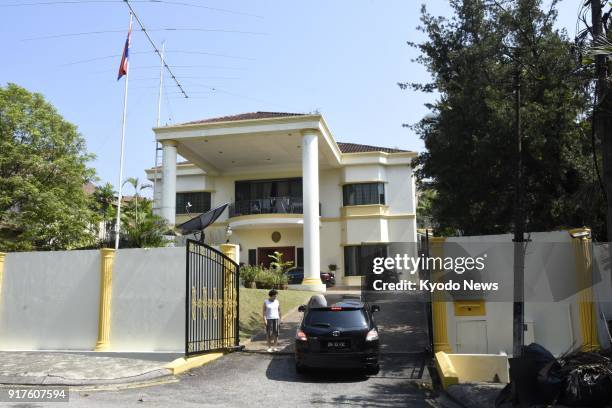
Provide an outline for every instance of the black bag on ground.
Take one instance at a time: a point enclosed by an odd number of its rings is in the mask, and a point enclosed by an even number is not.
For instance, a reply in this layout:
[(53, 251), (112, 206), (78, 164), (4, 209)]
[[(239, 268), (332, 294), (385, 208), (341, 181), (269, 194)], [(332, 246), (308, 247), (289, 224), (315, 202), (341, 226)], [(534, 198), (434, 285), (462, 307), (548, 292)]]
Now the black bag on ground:
[(510, 384), (501, 392), (496, 401), (496, 407), (500, 407), (505, 403), (511, 402), (513, 406), (528, 407), (535, 405), (547, 405), (555, 403), (562, 389), (562, 379), (560, 375), (561, 366), (550, 352), (539, 344), (533, 343), (523, 348), (522, 357), (510, 358)]

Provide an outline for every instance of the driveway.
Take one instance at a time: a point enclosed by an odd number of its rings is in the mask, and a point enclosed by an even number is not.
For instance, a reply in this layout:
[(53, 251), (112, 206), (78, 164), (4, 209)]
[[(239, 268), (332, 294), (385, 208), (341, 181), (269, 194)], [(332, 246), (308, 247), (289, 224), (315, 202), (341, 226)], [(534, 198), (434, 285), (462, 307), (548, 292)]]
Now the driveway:
[[(192, 407), (273, 407), (348, 406), (389, 407), (400, 406), (423, 407), (437, 406), (434, 398), (429, 391), (421, 386), (422, 380), (414, 379), (424, 374), (425, 368), (421, 361), (405, 357), (385, 357), (381, 371), (376, 377), (367, 377), (349, 372), (323, 373), (316, 375), (302, 376), (295, 373), (292, 356), (237, 352), (228, 355), (205, 366), (180, 376), (180, 381), (143, 388), (136, 388), (113, 391), (71, 391), (69, 407), (167, 407), (171, 406)], [(58, 406), (54, 403), (36, 406)]]
[[(378, 375), (369, 377), (353, 372), (323, 372), (307, 375), (299, 375), (295, 372), (291, 341), (300, 318), (298, 313), (287, 320), (282, 332), (285, 339), (281, 342), (285, 347), (282, 353), (271, 354), (260, 351), (265, 348), (265, 342), (255, 341), (250, 346), (251, 352), (238, 352), (228, 355), (205, 366), (180, 376), (178, 381), (141, 388), (102, 391), (72, 390), (69, 407), (163, 407), (174, 406), (197, 407), (285, 407), (336, 406), (393, 407), (397, 406), (426, 407), (438, 406), (435, 398), (430, 391), (431, 384), (426, 360), (422, 351), (427, 344), (427, 335), (424, 304), (412, 298), (390, 294), (382, 294), (369, 301), (380, 305), (381, 311), (375, 315), (381, 334), (381, 370)], [(342, 294), (330, 292), (328, 302), (334, 302), (342, 299)], [(58, 404), (46, 404), (52, 407)]]

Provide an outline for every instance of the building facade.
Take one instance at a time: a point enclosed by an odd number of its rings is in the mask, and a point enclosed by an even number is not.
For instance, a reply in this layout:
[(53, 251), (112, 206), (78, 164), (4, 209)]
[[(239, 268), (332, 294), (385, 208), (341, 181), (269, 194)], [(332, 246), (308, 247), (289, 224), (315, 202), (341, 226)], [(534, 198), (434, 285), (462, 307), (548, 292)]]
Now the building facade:
[[(386, 245), (391, 242), (416, 242), (416, 209), (415, 186), (412, 162), (417, 153), (397, 149), (336, 142), (321, 115), (262, 112), (256, 112), (157, 128), (153, 129), (163, 149), (161, 168), (147, 169), (147, 176), (155, 185), (155, 205), (161, 215), (176, 226), (198, 214), (228, 202), (229, 208), (206, 232), (206, 242), (213, 245), (229, 241), (240, 246), (240, 263), (269, 265), (271, 252), (278, 251), (284, 253), (284, 258), (305, 269), (304, 289), (323, 290), (318, 273), (335, 267), (338, 285), (359, 285), (364, 253), (384, 253)], [(177, 155), (184, 157), (186, 161), (177, 163)]]

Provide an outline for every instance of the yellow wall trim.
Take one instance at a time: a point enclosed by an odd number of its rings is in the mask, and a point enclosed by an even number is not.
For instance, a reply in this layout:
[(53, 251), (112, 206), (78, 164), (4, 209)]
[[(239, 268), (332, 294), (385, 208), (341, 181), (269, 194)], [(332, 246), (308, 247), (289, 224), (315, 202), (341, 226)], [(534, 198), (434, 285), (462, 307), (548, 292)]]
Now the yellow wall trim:
[(367, 205), (345, 206), (340, 208), (342, 216), (348, 217), (357, 216), (376, 216), (387, 215), (390, 206), (379, 204), (370, 204), (372, 205)]
[[(437, 291), (432, 294), (432, 309), (434, 352), (438, 352), (440, 351), (450, 353), (452, 350), (448, 340), (447, 325), (446, 302), (441, 299), (441, 295)], [(435, 257), (444, 257), (444, 250), (443, 245), (446, 239), (445, 237), (433, 237), (429, 239), (430, 252), (430, 256)], [(441, 275), (443, 271), (435, 269), (432, 272), (432, 280), (436, 282), (440, 280)]]
[(578, 305), (581, 333), (582, 344), (581, 346), (583, 351), (592, 351), (600, 348), (598, 336), (597, 319), (596, 315), (592, 285), (593, 285), (592, 266), (591, 239), (590, 229), (585, 227), (576, 229), (569, 230), (570, 235), (585, 233), (583, 236), (576, 237), (572, 237), (572, 244), (574, 251), (576, 262), (576, 266), (577, 282), (580, 287), (585, 288), (578, 293)]
[(94, 351), (107, 351), (110, 347), (111, 312), (112, 288), (112, 278), (115, 253), (114, 249), (105, 248), (100, 250), (101, 262), (100, 299), (98, 329), (98, 339)]
[(486, 316), (486, 306), (485, 301), (481, 299), (482, 300), (458, 300), (454, 301), (454, 308), (455, 316)]

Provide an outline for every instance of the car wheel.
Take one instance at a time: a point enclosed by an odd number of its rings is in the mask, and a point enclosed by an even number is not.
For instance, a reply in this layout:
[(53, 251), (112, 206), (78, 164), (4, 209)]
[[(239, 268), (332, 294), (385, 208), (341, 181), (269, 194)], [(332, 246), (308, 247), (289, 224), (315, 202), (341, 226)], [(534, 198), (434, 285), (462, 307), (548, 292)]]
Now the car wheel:
[(365, 371), (367, 375), (377, 375), (380, 371), (380, 365), (376, 364), (378, 365), (371, 367), (367, 367)]

